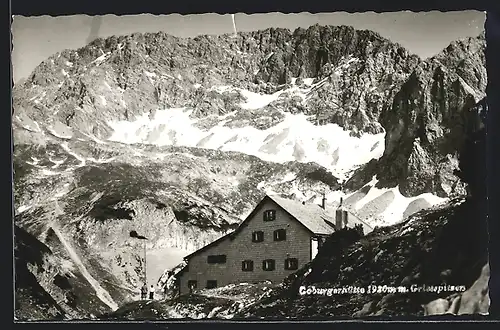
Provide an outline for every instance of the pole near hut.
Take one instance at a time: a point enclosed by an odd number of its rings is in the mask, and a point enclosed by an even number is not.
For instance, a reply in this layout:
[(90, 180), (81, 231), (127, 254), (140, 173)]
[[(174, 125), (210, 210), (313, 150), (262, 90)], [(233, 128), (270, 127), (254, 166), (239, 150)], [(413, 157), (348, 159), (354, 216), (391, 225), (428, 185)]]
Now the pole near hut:
[(144, 236), (138, 234), (137, 231), (133, 230), (131, 231), (130, 232), (130, 237), (138, 239), (143, 240), (144, 258), (144, 282), (147, 286), (147, 267), (146, 246), (146, 242), (147, 238)]

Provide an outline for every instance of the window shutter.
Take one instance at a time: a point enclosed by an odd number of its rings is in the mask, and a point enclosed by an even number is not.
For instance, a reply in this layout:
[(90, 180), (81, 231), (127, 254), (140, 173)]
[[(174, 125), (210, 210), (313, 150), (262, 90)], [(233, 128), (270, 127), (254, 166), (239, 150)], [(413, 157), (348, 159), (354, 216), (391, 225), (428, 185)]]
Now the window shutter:
[(296, 258), (287, 258), (285, 261), (285, 269), (288, 270), (294, 270), (298, 269), (298, 259)]
[(264, 239), (264, 232), (260, 231), (257, 231), (252, 233), (252, 242), (262, 242)]
[(207, 263), (211, 264), (215, 264), (226, 263), (227, 258), (226, 255), (211, 255), (207, 256)]
[(276, 216), (276, 211), (274, 210), (265, 210), (263, 214), (263, 220), (266, 221), (271, 221), (275, 220)]
[(274, 231), (274, 241), (279, 241), (286, 240), (286, 230), (284, 229), (279, 229)]
[(242, 270), (245, 271), (253, 271), (253, 261), (251, 260), (246, 260), (242, 262)]
[(273, 271), (275, 268), (275, 261), (272, 259), (267, 259), (263, 261), (263, 270), (268, 271)]

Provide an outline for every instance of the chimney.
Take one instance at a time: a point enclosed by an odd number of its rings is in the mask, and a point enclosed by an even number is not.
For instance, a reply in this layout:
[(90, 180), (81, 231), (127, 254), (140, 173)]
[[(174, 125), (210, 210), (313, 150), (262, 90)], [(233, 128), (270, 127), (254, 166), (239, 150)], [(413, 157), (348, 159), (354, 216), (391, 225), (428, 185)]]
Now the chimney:
[(343, 200), (343, 199), (344, 198), (340, 197), (340, 203), (336, 211), (335, 218), (335, 226), (336, 230), (339, 230), (343, 228), (346, 221), (345, 216), (346, 211), (344, 211), (342, 206)]
[(324, 192), (323, 195), (321, 207), (324, 209), (326, 209), (326, 197)]
[(341, 209), (337, 209), (336, 211), (335, 222), (335, 228), (337, 231), (343, 228), (342, 223), (343, 213)]

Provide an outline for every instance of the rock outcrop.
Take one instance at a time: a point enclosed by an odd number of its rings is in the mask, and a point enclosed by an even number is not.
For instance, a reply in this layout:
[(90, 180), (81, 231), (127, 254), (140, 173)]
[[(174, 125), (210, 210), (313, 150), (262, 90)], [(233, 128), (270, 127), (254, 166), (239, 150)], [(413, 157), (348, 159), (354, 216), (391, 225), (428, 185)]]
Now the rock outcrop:
[[(484, 34), (476, 38), (469, 38), (452, 44), (439, 54), (420, 63), (395, 95), (392, 104), (384, 109), (380, 117), (380, 123), (386, 131), (384, 154), (379, 161), (373, 160), (346, 184), (356, 190), (374, 175), (378, 177), (380, 186), (393, 186), (397, 184), (404, 195), (411, 196), (427, 192), (434, 192), (441, 196), (457, 196), (466, 193), (463, 181), (459, 182), (454, 174), (458, 167), (457, 155), (469, 130), (468, 113), (473, 106), (484, 98), (487, 80), (484, 55), (485, 45)], [(478, 106), (485, 107), (484, 102)]]
[[(173, 248), (191, 252), (234, 228), (266, 192), (272, 191), (296, 198), (313, 200), (329, 190), (334, 192), (340, 189), (340, 173), (350, 179), (344, 186), (354, 200), (358, 191), (367, 196), (366, 186), (375, 176), (378, 180), (377, 187), (398, 187), (404, 196), (416, 197), (404, 212), (404, 218), (434, 204), (418, 196), (425, 192), (456, 200), (479, 188), (470, 180), (475, 174), (461, 166), (469, 157), (457, 157), (475, 122), (468, 120), (468, 109), (484, 96), (486, 77), (484, 66), (484, 36), (454, 42), (439, 55), (423, 61), (400, 46), (370, 31), (358, 31), (346, 26), (315, 26), (305, 29), (272, 29), (229, 36), (202, 36), (184, 40), (160, 32), (98, 39), (78, 50), (66, 50), (52, 56), (38, 66), (27, 80), (14, 86), (14, 153), (16, 224), (50, 249), (72, 260), (80, 275), (74, 294), (89, 295), (91, 301), (72, 315), (94, 315), (137, 297), (144, 265), (142, 243), (130, 238), (129, 231), (136, 230), (148, 236), (148, 249)], [(382, 214), (398, 196), (391, 191), (363, 205), (362, 212)], [(278, 126), (286, 120), (291, 120), (290, 126), (262, 136), (258, 150), (248, 151), (250, 136)], [(310, 144), (294, 121), (310, 125), (312, 131), (326, 128), (330, 131)], [(353, 138), (353, 150), (341, 151), (344, 141), (326, 141), (339, 126), (339, 138)], [(174, 113), (179, 108), (190, 110), (165, 121), (179, 130), (167, 130), (163, 121), (153, 125), (159, 116)], [(45, 288), (44, 279), (35, 271), (29, 271), (68, 316), (56, 293)], [(58, 318), (61, 313), (56, 304), (49, 303), (46, 315)], [(338, 164), (349, 164), (338, 173), (331, 170)], [(288, 149), (285, 161), (279, 159), (281, 149)], [(194, 143), (186, 142), (196, 132), (200, 135)], [(131, 122), (140, 122), (139, 128), (129, 129)], [(345, 162), (346, 157), (360, 158), (355, 162)], [(272, 160), (262, 158), (263, 154), (274, 156)], [(312, 162), (307, 149), (315, 152)], [(430, 230), (443, 223), (429, 224)], [(109, 139), (119, 133), (121, 138)]]

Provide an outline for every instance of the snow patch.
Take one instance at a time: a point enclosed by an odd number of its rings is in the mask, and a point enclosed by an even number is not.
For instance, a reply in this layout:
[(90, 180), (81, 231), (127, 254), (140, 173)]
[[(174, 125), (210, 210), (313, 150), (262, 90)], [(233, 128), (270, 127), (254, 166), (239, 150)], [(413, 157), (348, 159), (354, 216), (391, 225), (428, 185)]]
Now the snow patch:
[(265, 62), (269, 60), (274, 54), (274, 52), (272, 52), (268, 54), (264, 60)]
[(62, 72), (63, 76), (68, 76), (69, 74), (63, 69), (61, 69), (61, 74)]
[(49, 161), (50, 161), (55, 164), (50, 168), (54, 169), (58, 168), (60, 165), (64, 163), (66, 159), (60, 160), (55, 160), (50, 157), (49, 156)]
[(208, 90), (211, 91), (215, 91), (221, 94), (222, 94), (228, 91), (235, 90), (237, 89), (235, 89), (230, 86), (222, 85), (218, 86), (213, 86)]
[(59, 172), (51, 171), (47, 169), (42, 169), (41, 172), (42, 175), (47, 176), (51, 176), (58, 175), (61, 173)]
[(385, 211), (380, 215), (385, 221), (389, 221), (393, 223), (403, 220), (403, 215), (410, 202), (416, 198), (408, 198), (404, 196), (400, 193), (399, 186), (398, 186), (390, 190), (394, 193), (395, 198)]
[(24, 116), (23, 115), (24, 119), (16, 115), (15, 117), (18, 121), (22, 128), (32, 132), (38, 133), (42, 132), (42, 131), (38, 123), (25, 115)]
[(88, 161), (100, 164), (107, 163), (111, 162), (116, 159), (116, 157), (112, 157), (107, 159), (96, 159), (92, 157), (86, 159), (88, 160)]
[(65, 61), (65, 65), (69, 67), (73, 67), (73, 63), (69, 61)]
[[(109, 52), (105, 52), (107, 53), (104, 53), (89, 64), (96, 64), (96, 66), (98, 66), (104, 61), (108, 58), (111, 53)], [(102, 50), (101, 51), (102, 53)]]
[(107, 104), (107, 102), (104, 96), (100, 95), (99, 94), (100, 101), (101, 99), (101, 104), (104, 106), (108, 105)]
[(171, 79), (175, 79), (176, 78), (171, 75), (167, 74), (163, 73), (165, 74), (162, 74), (162, 77), (166, 77)]
[(61, 144), (61, 147), (69, 154), (73, 156), (78, 160), (80, 161), (80, 164), (76, 166), (78, 167), (82, 167), (86, 165), (86, 159), (72, 151), (69, 147), (67, 142), (65, 142)]
[(54, 193), (53, 199), (56, 199), (62, 197), (68, 193), (67, 191), (61, 191), (57, 192), (55, 195)]
[(272, 102), (278, 99), (280, 95), (284, 92), (282, 90), (270, 95), (268, 94), (261, 94), (242, 89), (239, 89), (241, 95), (246, 98), (247, 102), (240, 104), (241, 108), (246, 110), (250, 110), (259, 109), (264, 107), (268, 105)]
[(53, 135), (56, 137), (63, 139), (71, 139), (72, 137), (71, 135), (67, 135), (59, 134), (52, 128), (48, 128), (48, 131)]
[(385, 188), (380, 189), (374, 186), (378, 183), (378, 180), (375, 175), (370, 182), (365, 185), (365, 186), (369, 185), (371, 187), (369, 191), (361, 200), (356, 203), (355, 208), (357, 210), (359, 210), (368, 203), (372, 200), (380, 196), (384, 193), (390, 190), (391, 189)]
[[(404, 214), (410, 203), (418, 199), (425, 199), (430, 205), (432, 207), (450, 200), (446, 198), (442, 198), (430, 193), (426, 193), (411, 197), (406, 197), (401, 194), (398, 186), (391, 188), (376, 188), (375, 186), (378, 181), (375, 175), (367, 185), (371, 186), (370, 191), (360, 200), (355, 204), (354, 209), (359, 210), (368, 203), (379, 197), (390, 190), (394, 195), (394, 199), (380, 215), (375, 218), (368, 221), (371, 226), (386, 226), (393, 225), (402, 221)], [(339, 194), (334, 198), (346, 197)], [(334, 197), (331, 194), (330, 197)]]
[(258, 157), (266, 161), (282, 163), (287, 161), (314, 162), (330, 170), (333, 175), (342, 179), (355, 168), (366, 163), (372, 159), (377, 159), (381, 157), (384, 151), (384, 141), (385, 133), (375, 134), (364, 134), (360, 137), (351, 137), (350, 132), (335, 124), (317, 126), (310, 122), (305, 114), (295, 114), (285, 113), (284, 121), (272, 127), (262, 131), (250, 126), (238, 128), (225, 127), (220, 124), (207, 130), (203, 130), (195, 126), (196, 120), (189, 117), (192, 111), (184, 108), (157, 110), (152, 118), (146, 113), (132, 121), (109, 121), (108, 125), (114, 130), (109, 140), (128, 144), (143, 143), (161, 146), (172, 145), (240, 152)]
[(105, 81), (103, 83), (110, 92), (112, 89), (110, 85)]
[(303, 80), (304, 84), (308, 86), (312, 86), (313, 83), (315, 78), (304, 78)]
[(245, 99), (246, 97), (246, 102), (241, 103), (240, 106), (241, 108), (246, 110), (259, 109), (264, 107), (268, 105), (272, 102), (278, 99), (281, 94), (285, 92), (285, 90), (279, 91), (273, 94), (263, 94), (252, 92), (248, 90), (237, 88), (231, 86), (223, 85), (218, 86), (213, 86), (208, 90), (215, 91), (221, 94), (231, 91), (239, 92)]
[(137, 150), (134, 150), (133, 152), (133, 156), (140, 157), (144, 156), (144, 155), (141, 151)]
[(156, 74), (151, 72), (149, 72), (145, 70), (144, 71), (144, 72), (146, 75), (147, 76), (150, 78), (156, 77)]
[(31, 207), (32, 209), (32, 205), (20, 205), (22, 206), (18, 206), (20, 207), (18, 208), (16, 213), (19, 214), (20, 214), (30, 209)]
[(42, 92), (36, 95), (29, 99), (29, 101), (34, 101), (35, 103), (39, 103), (39, 101), (41, 101), (46, 95), (46, 91), (42, 91)]
[[(89, 137), (91, 139), (95, 142), (99, 144), (103, 144), (107, 143), (103, 141), (94, 136), (95, 135), (90, 134), (80, 133), (83, 134), (85, 136)], [(81, 141), (85, 141), (86, 140), (78, 139)]]
[(446, 202), (450, 199), (446, 198), (443, 198), (430, 193), (424, 193), (414, 198), (414, 199), (419, 198), (424, 198), (427, 202), (433, 206), (441, 204)]
[(466, 83), (464, 79), (460, 77), (457, 77), (464, 88), (465, 91), (473, 96), (475, 100), (475, 102), (477, 102), (484, 97), (484, 93), (478, 92), (475, 91), (470, 85)]
[(399, 236), (402, 236), (408, 233), (409, 232), (413, 231), (415, 229), (412, 227), (408, 227), (406, 228), (401, 232)]
[(161, 161), (163, 161), (166, 157), (167, 155), (165, 154), (156, 153), (153, 157), (155, 157), (153, 158)]
[(287, 172), (283, 178), (282, 177), (281, 183), (289, 182), (290, 181), (295, 180), (297, 176), (296, 175), (296, 174), (292, 172), (288, 172), (288, 174)]
[(342, 67), (348, 68), (346, 67), (349, 67), (351, 63), (356, 63), (360, 61), (359, 59), (354, 57), (350, 57), (346, 64)]
[(71, 260), (63, 259), (60, 262), (60, 266), (63, 270), (64, 271), (68, 273), (73, 277), (75, 277), (75, 276), (72, 272), (76, 270), (76, 268), (74, 264)]
[[(325, 196), (327, 204), (328, 203), (338, 203), (340, 200), (341, 197), (344, 201), (347, 197), (347, 194), (340, 190), (336, 190), (338, 191), (332, 191), (328, 193)], [(317, 201), (314, 202), (317, 204), (319, 204), (321, 202), (321, 198), (323, 197), (319, 197)]]

